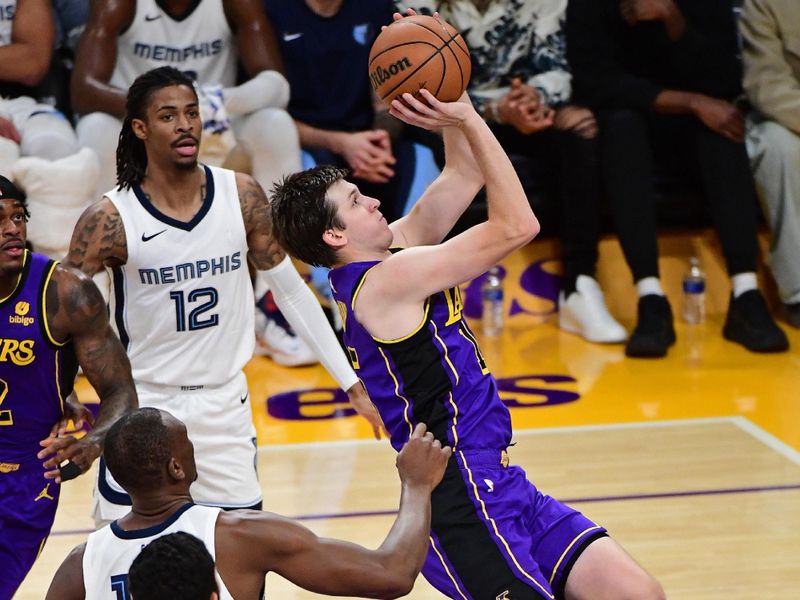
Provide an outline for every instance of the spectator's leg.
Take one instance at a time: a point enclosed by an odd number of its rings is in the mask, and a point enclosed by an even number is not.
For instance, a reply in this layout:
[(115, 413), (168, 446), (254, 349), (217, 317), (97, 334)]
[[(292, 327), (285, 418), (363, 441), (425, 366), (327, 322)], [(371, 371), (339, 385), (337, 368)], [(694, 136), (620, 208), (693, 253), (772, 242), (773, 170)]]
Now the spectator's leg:
[(554, 140), (559, 154), (560, 225), (564, 265), (563, 291), (559, 303), (559, 324), (561, 328), (578, 334), (590, 341), (608, 343), (623, 342), (627, 336), (625, 329), (613, 319), (606, 307), (602, 292), (594, 277), (598, 255), (600, 186), (597, 141), (597, 124), (590, 110), (576, 106), (565, 106), (556, 112)]
[(795, 327), (800, 327), (800, 136), (775, 122), (766, 120), (760, 121), (751, 120), (748, 125), (747, 146), (763, 209), (772, 231), (772, 241), (770, 253), (770, 263), (783, 301), (789, 309), (789, 322)]
[(264, 108), (247, 115), (232, 118), (232, 123), (237, 142), (252, 160), (252, 175), (265, 191), (269, 192), (273, 183), (279, 181), (281, 177), (299, 171), (301, 166), (299, 138), (295, 124), (290, 115), (282, 109)]
[(719, 235), (729, 274), (733, 281), (733, 291), (723, 332), (726, 338), (742, 345), (753, 352), (780, 352), (788, 349), (788, 341), (784, 333), (771, 318), (762, 294), (756, 287), (757, 225), (757, 201), (754, 182), (744, 143), (735, 143), (703, 126), (698, 125), (695, 146), (697, 159), (700, 164), (704, 188)]
[(33, 156), (54, 161), (74, 154), (80, 149), (75, 132), (70, 124), (61, 113), (53, 112), (38, 112), (29, 117), (25, 124), (21, 142), (21, 151), (24, 156)]
[(81, 147), (91, 148), (97, 156), (100, 166), (100, 175), (94, 196), (98, 199), (107, 191), (111, 190), (116, 185), (116, 151), (120, 132), (122, 125), (121, 121), (107, 113), (95, 112), (82, 117), (76, 127), (78, 141)]
[(613, 220), (627, 261), (636, 282), (646, 278), (659, 277), (655, 200), (653, 189), (653, 162), (647, 123), (645, 116), (636, 111), (620, 109), (598, 112), (601, 169), (605, 191), (611, 207)]
[(276, 71), (262, 71), (248, 81), (238, 86), (224, 89), (223, 94), (225, 109), (229, 115), (243, 115), (255, 112), (262, 108), (286, 108), (290, 95), (289, 84), (283, 76)]
[(748, 158), (744, 144), (735, 143), (703, 126), (698, 124), (695, 147), (696, 157), (700, 164), (703, 187), (710, 206), (710, 211), (718, 231), (729, 275), (748, 272), (755, 273), (757, 252), (757, 200)]
[(633, 357), (663, 357), (675, 340), (671, 308), (664, 295), (659, 280), (655, 199), (653, 189), (653, 162), (647, 121), (644, 115), (635, 111), (622, 109), (598, 112), (600, 135), (601, 169), (605, 190), (610, 203), (615, 224), (626, 259), (634, 277), (639, 295), (637, 324), (626, 347), (626, 355)]

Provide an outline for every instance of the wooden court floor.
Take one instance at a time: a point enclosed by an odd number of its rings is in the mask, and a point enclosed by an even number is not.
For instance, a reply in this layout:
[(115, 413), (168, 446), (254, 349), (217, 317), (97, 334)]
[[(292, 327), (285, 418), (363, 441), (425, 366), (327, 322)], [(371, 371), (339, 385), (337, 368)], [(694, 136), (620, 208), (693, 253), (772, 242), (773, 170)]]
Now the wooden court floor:
[[(665, 360), (626, 360), (622, 346), (595, 346), (558, 329), (554, 311), (555, 249), (549, 242), (533, 245), (505, 261), (507, 325), (502, 337), (480, 341), (512, 416), (516, 433), (510, 461), (523, 467), (539, 489), (569, 503), (603, 525), (644, 566), (661, 581), (670, 599), (800, 599), (800, 348), (800, 331), (786, 329), (793, 347), (787, 355), (755, 356), (720, 337), (729, 292), (713, 240), (703, 234), (666, 236), (662, 241), (662, 277), (674, 310), (679, 308), (679, 278), (689, 255), (700, 255), (709, 276), (708, 320), (702, 326), (685, 326), (676, 318), (678, 341)], [(258, 356), (247, 367), (260, 448), (259, 470), (267, 509), (297, 518), (321, 536), (339, 537), (376, 548), (389, 530), (400, 493), (393, 452), (387, 442), (370, 440), (370, 429), (347, 409), (346, 399), (320, 367), (284, 369)], [(15, 599), (42, 599), (55, 570), (71, 547), (84, 541), (92, 523), (89, 517), (92, 475), (65, 484), (53, 533), (42, 555)], [(630, 329), (635, 318), (635, 298), (616, 243), (605, 240), (598, 272), (613, 313)], [(270, 574), (267, 591), (271, 598), (300, 599), (317, 598)], [(440, 597), (421, 577), (409, 598), (424, 600)], [(465, 314), (474, 314), (474, 287), (465, 285)], [(79, 382), (79, 394), (88, 403), (95, 398), (85, 382)]]

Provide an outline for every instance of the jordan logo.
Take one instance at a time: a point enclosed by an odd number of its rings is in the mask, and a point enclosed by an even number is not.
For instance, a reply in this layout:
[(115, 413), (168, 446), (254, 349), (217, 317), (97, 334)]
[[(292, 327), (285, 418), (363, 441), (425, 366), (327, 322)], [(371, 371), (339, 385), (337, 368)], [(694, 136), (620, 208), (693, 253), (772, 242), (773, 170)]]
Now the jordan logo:
[(55, 498), (48, 493), (49, 487), (51, 484), (48, 483), (36, 498), (35, 498), (34, 502), (44, 499), (55, 500)]

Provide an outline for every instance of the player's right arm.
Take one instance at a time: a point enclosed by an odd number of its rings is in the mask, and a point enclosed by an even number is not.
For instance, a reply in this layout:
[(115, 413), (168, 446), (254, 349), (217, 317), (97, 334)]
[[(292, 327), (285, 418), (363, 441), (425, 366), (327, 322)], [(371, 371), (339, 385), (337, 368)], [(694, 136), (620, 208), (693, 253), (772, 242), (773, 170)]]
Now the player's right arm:
[(116, 63), (118, 37), (131, 23), (135, 14), (135, 0), (99, 0), (91, 3), (89, 19), (80, 41), (71, 78), (71, 92), (72, 104), (77, 112), (84, 115), (93, 112), (104, 112), (121, 119), (125, 116), (126, 91), (109, 84)]
[[(513, 251), (528, 243), (539, 232), (539, 223), (532, 211), (522, 186), (506, 153), (487, 125), (470, 104), (458, 102), (442, 103), (423, 88), (422, 93), (428, 105), (416, 100), (408, 93), (403, 97), (413, 110), (395, 101), (392, 112), (409, 123), (427, 128), (458, 127), (467, 140), (486, 183), (488, 220), (441, 244), (413, 247), (391, 255), (370, 271), (362, 286), (356, 305), (357, 316), (372, 335), (387, 339), (403, 336), (420, 321), (423, 301), (432, 294), (456, 286), (483, 273)], [(384, 319), (386, 313), (395, 315), (393, 320)]]
[(49, 587), (45, 600), (85, 600), (85, 586), (83, 578), (83, 573), (82, 562), (86, 544), (84, 543), (74, 548), (64, 560), (57, 570)]
[(441, 480), (452, 451), (448, 447), (442, 448), (430, 433), (426, 433), (424, 424), (419, 424), (398, 456), (397, 467), (403, 484), (398, 515), (388, 535), (377, 550), (369, 550), (358, 545), (338, 540), (320, 538), (301, 525), (288, 519), (267, 513), (235, 511), (221, 514), (217, 523), (216, 545), (217, 567), (233, 597), (253, 597), (262, 585), (264, 574), (272, 570), (299, 586), (316, 593), (330, 595), (348, 595), (373, 598), (395, 598), (409, 593), (427, 555), (431, 515), (430, 494)]
[(87, 275), (92, 276), (108, 267), (119, 266), (127, 262), (127, 244), (123, 222), (115, 206), (108, 198), (104, 197), (99, 201), (89, 206), (80, 217), (74, 229), (68, 253), (62, 264), (78, 269)]

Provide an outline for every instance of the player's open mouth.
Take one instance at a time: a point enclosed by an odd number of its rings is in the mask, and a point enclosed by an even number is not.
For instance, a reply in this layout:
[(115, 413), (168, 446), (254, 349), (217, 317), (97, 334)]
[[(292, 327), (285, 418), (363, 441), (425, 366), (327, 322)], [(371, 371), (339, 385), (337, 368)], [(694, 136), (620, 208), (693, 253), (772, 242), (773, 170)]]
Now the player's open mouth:
[(185, 138), (177, 142), (173, 146), (177, 152), (183, 156), (193, 156), (197, 151), (197, 141), (192, 138)]
[(24, 251), (24, 243), (20, 240), (12, 240), (0, 246), (0, 250), (4, 253), (8, 255), (13, 257), (17, 257), (22, 255)]

